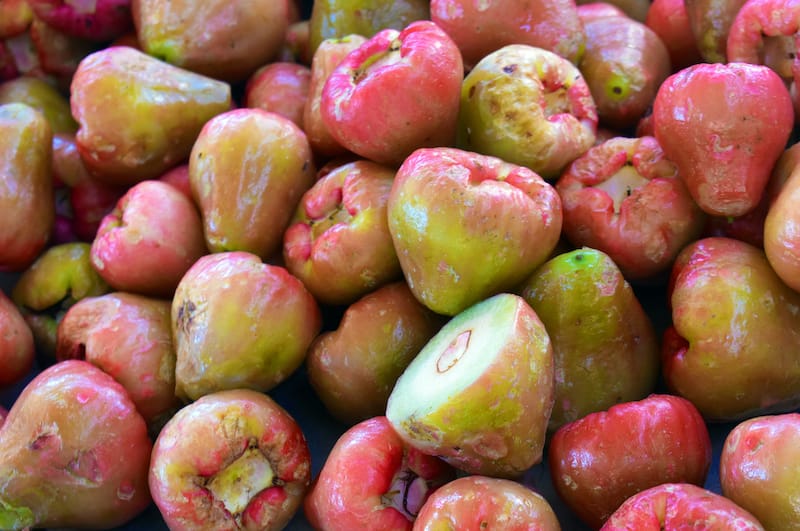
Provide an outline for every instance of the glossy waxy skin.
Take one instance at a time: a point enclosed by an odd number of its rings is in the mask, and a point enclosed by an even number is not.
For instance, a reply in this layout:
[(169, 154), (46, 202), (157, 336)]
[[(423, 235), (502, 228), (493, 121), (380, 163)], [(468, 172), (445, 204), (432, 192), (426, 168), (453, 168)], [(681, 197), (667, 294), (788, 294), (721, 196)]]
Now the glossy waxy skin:
[(553, 347), (555, 362), (555, 401), (549, 423), (550, 432), (591, 412), (606, 410), (616, 403), (642, 399), (654, 390), (659, 366), (659, 343), (652, 324), (632, 289), (610, 257), (598, 250), (583, 248), (558, 255), (541, 266), (522, 285), (521, 294), (536, 312), (548, 331)]
[(22, 76), (0, 84), (0, 105), (13, 102), (24, 103), (43, 113), (49, 124), (54, 135), (61, 134), (73, 134), (78, 130), (78, 125), (72, 117), (69, 102), (60, 92), (50, 84), (39, 78)]
[(754, 209), (761, 198), (773, 166), (785, 148), (794, 123), (794, 113), (790, 94), (783, 81), (774, 71), (765, 66), (741, 63), (722, 64), (696, 64), (673, 74), (660, 86), (653, 105), (654, 134), (668, 158), (675, 163), (693, 198), (704, 211), (712, 215), (740, 216)]
[(797, 481), (800, 465), (800, 413), (788, 413), (752, 418), (741, 422), (726, 437), (722, 450), (720, 464), (720, 481), (723, 494), (757, 517), (767, 531), (774, 531), (797, 528), (800, 523), (800, 503), (797, 498), (800, 487)]
[(554, 188), (531, 170), (495, 158), (452, 148), (419, 149), (407, 159), (397, 172), (388, 205), (389, 228), (405, 278), (417, 298), (437, 313), (453, 315), (486, 297), (514, 287), (545, 261), (559, 239), (562, 222), (561, 202)]
[(727, 59), (726, 51), (729, 31), (737, 14), (747, 0), (685, 0), (687, 14), (697, 48), (703, 60), (708, 63), (725, 63)]
[(667, 384), (672, 391), (691, 400), (708, 420), (727, 421), (742, 419), (759, 414), (791, 411), (800, 403), (800, 334), (798, 330), (798, 312), (800, 295), (783, 283), (771, 267), (762, 250), (740, 241), (728, 238), (712, 237), (692, 243), (677, 257), (672, 274), (670, 296), (673, 326), (665, 335), (662, 347), (662, 370)]
[(129, 47), (113, 46), (91, 54), (82, 60), (72, 80), (70, 101), (73, 115), (80, 125), (76, 138), (82, 159), (93, 176), (107, 183), (128, 186), (146, 179), (156, 178), (188, 157), (194, 142), (207, 120), (231, 108), (230, 86), (225, 83), (176, 67)]
[(35, 355), (34, 337), (26, 322), (23, 315), (13, 301), (6, 294), (0, 294), (0, 365), (3, 369), (0, 375), (0, 388), (17, 383), (31, 371)]
[(4, 139), (0, 146), (0, 226), (4, 227), (0, 235), (0, 271), (21, 271), (28, 267), (36, 258), (48, 242), (55, 219), (55, 206), (52, 179), (52, 129), (42, 113), (23, 103), (0, 104), (0, 138)]
[(764, 250), (771, 266), (782, 280), (794, 290), (800, 292), (800, 253), (798, 253), (798, 228), (800, 228), (800, 214), (797, 208), (798, 200), (800, 200), (800, 173), (796, 168), (789, 172), (789, 176), (782, 185), (772, 203), (768, 208), (763, 223), (763, 240)]

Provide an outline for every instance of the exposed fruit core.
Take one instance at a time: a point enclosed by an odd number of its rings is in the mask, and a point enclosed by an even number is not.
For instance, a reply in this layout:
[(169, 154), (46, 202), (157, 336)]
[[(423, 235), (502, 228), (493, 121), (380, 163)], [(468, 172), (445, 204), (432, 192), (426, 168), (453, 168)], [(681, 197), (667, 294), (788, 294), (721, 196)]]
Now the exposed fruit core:
[(252, 498), (264, 489), (274, 486), (275, 475), (269, 461), (257, 447), (250, 447), (239, 458), (215, 475), (207, 485), (208, 490), (213, 494), (215, 498), (220, 500), (231, 515), (236, 516), (242, 513), (247, 507)]
[(466, 330), (457, 336), (447, 347), (442, 353), (436, 363), (436, 368), (439, 373), (443, 373), (451, 368), (465, 355), (469, 345), (469, 341), (471, 334), (471, 330)]
[(614, 212), (619, 214), (621, 203), (632, 194), (634, 190), (648, 183), (648, 179), (644, 178), (632, 165), (626, 164), (610, 177), (594, 186), (596, 188), (604, 191), (612, 198), (614, 207)]
[(406, 469), (401, 469), (394, 477), (389, 491), (382, 496), (382, 501), (385, 507), (392, 507), (403, 514), (411, 521), (415, 519), (421, 508), (427, 498), (429, 487), (427, 482), (410, 470)]

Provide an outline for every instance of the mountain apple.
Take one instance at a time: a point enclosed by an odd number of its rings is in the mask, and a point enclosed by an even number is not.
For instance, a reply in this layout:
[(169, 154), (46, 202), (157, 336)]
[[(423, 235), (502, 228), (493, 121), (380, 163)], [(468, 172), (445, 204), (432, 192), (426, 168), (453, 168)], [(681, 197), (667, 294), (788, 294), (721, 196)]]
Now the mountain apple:
[(316, 301), (297, 278), (281, 267), (263, 263), (256, 255), (244, 252), (221, 252), (205, 256), (197, 260), (180, 281), (172, 301), (172, 334), (177, 356), (176, 375), (176, 392), (180, 398), (195, 400), (206, 394), (226, 389), (245, 388), (267, 391), (284, 380), (302, 364), (309, 346), (321, 329), (321, 314)]
[(770, 265), (763, 251), (744, 242), (730, 238), (710, 237), (693, 242), (679, 254), (673, 267), (669, 296), (673, 325), (665, 332), (662, 343), (662, 374), (670, 391), (692, 401), (706, 419), (716, 421), (735, 421), (762, 414), (792, 411), (800, 404), (800, 337), (794, 332), (799, 324), (800, 295), (782, 282)]
[(455, 139), (459, 105), (459, 92), (464, 73), (461, 55), (454, 42), (441, 28), (429, 21), (415, 21), (401, 31), (390, 29), (382, 30), (348, 54), (330, 74), (323, 88), (320, 103), (322, 118), (331, 135), (344, 147), (365, 158), (387, 165), (398, 165), (417, 148), (451, 145)]
[(681, 179), (677, 167), (664, 153), (658, 141), (652, 135), (635, 138), (616, 137), (591, 148), (567, 167), (555, 184), (563, 205), (563, 234), (575, 245), (595, 248), (608, 254), (630, 281), (651, 279), (668, 270), (674, 259), (683, 247), (698, 237), (704, 226), (706, 215), (697, 205)]
[(182, 277), (195, 261), (207, 253), (200, 216), (194, 203), (188, 198), (169, 184), (154, 180), (145, 180), (131, 187), (118, 202), (114, 210), (103, 218), (96, 236), (91, 245), (91, 263), (103, 279), (116, 290), (157, 297), (170, 298)]
[(154, 444), (149, 475), (149, 484), (153, 499), (168, 527), (174, 531), (207, 530), (231, 531), (243, 529), (283, 530), (301, 505), (311, 479), (310, 451), (301, 428), (285, 410), (267, 395), (245, 388), (209, 394), (186, 406), (176, 413), (161, 430)]
[(306, 359), (306, 365), (309, 383), (330, 413), (344, 423), (351, 424), (385, 413), (387, 401), (398, 377), (442, 325), (442, 319), (417, 301), (404, 282), (394, 282), (369, 293), (347, 307), (336, 330), (321, 333), (310, 346)]
[(669, 52), (659, 36), (646, 25), (627, 16), (587, 17), (580, 14), (587, 6), (579, 6), (578, 13), (584, 28), (586, 43), (585, 52), (578, 66), (592, 94), (600, 123), (612, 127), (622, 129), (633, 126), (651, 105), (659, 86), (671, 73)]
[(439, 314), (453, 315), (491, 295), (512, 289), (548, 258), (559, 239), (562, 223), (561, 202), (555, 189), (532, 170), (492, 157), (453, 148), (440, 147), (417, 150), (407, 158), (396, 173), (388, 204), (389, 230), (405, 277), (412, 291), (421, 302)]
[(127, 191), (129, 187), (108, 184), (91, 177), (77, 183), (69, 189), (69, 204), (71, 208), (70, 226), (79, 240), (86, 242), (93, 242), (104, 218), (112, 213), (117, 204)]
[(83, 182), (91, 180), (89, 173), (82, 161), (76, 143), (74, 134), (64, 133), (55, 133), (53, 136), (53, 150), (52, 171), (54, 184), (67, 187), (71, 189)]
[(659, 343), (653, 324), (620, 270), (608, 255), (598, 250), (583, 248), (559, 254), (541, 266), (522, 284), (520, 293), (538, 315), (548, 332), (553, 348), (555, 364), (555, 400), (549, 423), (549, 430), (554, 431), (563, 425), (593, 412), (605, 410), (616, 403), (642, 399), (654, 391), (659, 368)]
[(244, 98), (244, 106), (260, 108), (266, 111), (273, 112), (280, 114), (293, 121), (301, 129), (303, 125), (303, 114), (309, 92), (311, 72), (309, 67), (301, 64), (285, 62), (274, 62), (261, 67), (249, 78), (245, 87)]
[(673, 72), (702, 61), (692, 31), (684, 0), (653, 0), (647, 12), (644, 23), (659, 36), (668, 51)]
[(43, 72), (52, 76), (59, 87), (68, 88), (71, 80), (80, 62), (87, 56), (100, 48), (98, 43), (78, 37), (67, 34), (57, 29), (35, 16), (29, 30), (37, 55), (38, 60)]
[(102, 42), (112, 40), (132, 28), (131, 5), (131, 0), (97, 0), (90, 2), (81, 2), (58, 0), (27, 0), (35, 16), (44, 22), (60, 31), (72, 36)]
[(174, 65), (200, 74), (230, 82), (244, 81), (259, 67), (271, 61), (277, 54), (283, 42), (289, 22), (288, 0), (240, 0), (234, 3), (224, 0), (209, 0), (199, 3), (189, 0), (131, 0), (132, 15), (139, 43), (145, 53)]
[(0, 104), (0, 159), (0, 261), (0, 271), (21, 271), (28, 267), (44, 249), (50, 237), (54, 225), (55, 206), (52, 177), (52, 129), (42, 113), (23, 103)]
[(188, 164), (180, 164), (167, 171), (157, 179), (171, 185), (193, 202), (194, 203), (189, 176), (189, 168)]
[(704, 211), (712, 215), (740, 216), (754, 209), (761, 198), (773, 166), (785, 148), (794, 124), (794, 113), (790, 94), (781, 78), (767, 66), (739, 63), (723, 64), (695, 64), (672, 75), (659, 87), (653, 106), (654, 133), (667, 157), (675, 163), (693, 198)]
[(472, 67), (487, 55), (509, 44), (523, 44), (546, 49), (577, 65), (583, 55), (585, 44), (585, 35), (573, 0), (539, 1), (520, 2), (515, 0), (496, 0), (488, 2), (476, 2), (469, 0), (431, 0), (430, 5), (431, 19), (449, 34), (457, 44), (467, 65)]
[(430, 19), (429, 2), (424, 0), (314, 0), (310, 15), (309, 40), (310, 51), (314, 54), (322, 42), (328, 39), (337, 39), (350, 35), (360, 35), (366, 38), (370, 38), (380, 31), (386, 29), (400, 30), (416, 20), (425, 20)]
[(727, 498), (698, 486), (686, 483), (665, 483), (640, 492), (626, 500), (602, 527), (600, 531), (654, 531), (687, 529), (712, 531), (764, 531), (764, 528), (755, 517)]
[(70, 102), (53, 85), (39, 78), (27, 76), (21, 76), (0, 84), (0, 104), (16, 102), (26, 104), (41, 112), (47, 120), (55, 137), (60, 134), (73, 134), (78, 130), (78, 125), (70, 114)]
[(730, 28), (738, 12), (747, 0), (685, 0), (685, 6), (692, 33), (702, 61), (706, 63), (727, 63), (726, 48)]
[(352, 34), (337, 39), (329, 38), (321, 42), (313, 55), (311, 63), (311, 77), (309, 83), (309, 92), (303, 115), (303, 129), (306, 134), (314, 154), (320, 157), (334, 157), (346, 154), (350, 152), (332, 136), (322, 117), (321, 104), (322, 93), (327, 79), (333, 71), (350, 52), (356, 49), (368, 39), (360, 35)]
[(276, 58), (277, 61), (296, 63), (304, 65), (310, 65), (312, 60), (312, 53), (310, 47), (310, 19), (304, 19), (291, 23), (288, 27), (285, 36), (283, 44)]
[(80, 359), (90, 362), (110, 375), (124, 387), (149, 427), (159, 429), (163, 422), (176, 411), (180, 404), (175, 394), (175, 352), (171, 340), (170, 302), (128, 293), (117, 292), (94, 297), (84, 297), (68, 309), (58, 325), (55, 355), (57, 360)]
[(598, 120), (597, 109), (589, 87), (581, 72), (565, 58), (542, 48), (519, 44), (506, 46), (489, 54), (479, 61), (466, 76), (462, 83), (457, 145), (463, 149), (498, 157), (508, 162), (528, 167), (546, 179), (555, 179), (564, 167), (591, 147), (595, 141)]
[(550, 440), (548, 459), (549, 468), (556, 492), (569, 508), (583, 521), (594, 529), (601, 527), (626, 499), (641, 491), (663, 483), (682, 482), (703, 485), (711, 464), (712, 452), (709, 432), (699, 412), (688, 400), (671, 395), (653, 394), (641, 400), (614, 405), (606, 411), (591, 413), (560, 428)]
[(456, 315), (425, 345), (396, 382), (388, 401), (386, 415), (392, 425), (406, 442), (424, 453), (437, 456), (467, 473), (501, 477), (516, 478), (541, 460), (547, 426), (554, 400), (554, 360), (551, 342), (544, 326), (530, 306), (520, 296), (502, 293), (481, 301)]
[(80, 126), (76, 138), (83, 161), (94, 176), (110, 184), (129, 186), (143, 180), (156, 178), (165, 171), (187, 158), (202, 127), (210, 118), (230, 109), (231, 103), (231, 90), (228, 84), (173, 66), (130, 47), (114, 46), (93, 53), (82, 60), (72, 79), (70, 100), (72, 113)]
[(402, 278), (402, 273), (387, 222), (387, 204), (395, 173), (394, 169), (366, 160), (359, 160), (338, 167), (317, 181), (302, 197), (283, 239), (283, 256), (287, 269), (301, 280), (320, 303), (337, 305), (350, 304), (360, 297), (391, 281)]
[(721, 451), (719, 474), (722, 492), (728, 498), (756, 516), (768, 531), (796, 529), (800, 526), (800, 508), (797, 501), (800, 494), (800, 486), (796, 480), (800, 465), (800, 414), (793, 412), (784, 414), (756, 417), (742, 421), (728, 433)]
[(783, 281), (794, 290), (800, 292), (800, 252), (798, 248), (800, 233), (797, 228), (800, 224), (800, 214), (797, 209), (797, 202), (800, 197), (800, 165), (791, 172), (772, 203), (768, 208), (764, 219), (763, 232), (763, 244), (767, 259), (774, 270)]
[(281, 250), (282, 237), (303, 194), (313, 184), (315, 171), (311, 149), (304, 133), (289, 119), (277, 114), (254, 108), (241, 108), (218, 115), (206, 123), (192, 148), (189, 163), (189, 178), (193, 196), (200, 209), (207, 248), (212, 252), (246, 251), (266, 259)]
[(18, 530), (34, 528), (113, 528), (124, 524), (143, 511), (151, 501), (147, 481), (152, 446), (145, 423), (124, 388), (109, 375), (84, 360), (67, 360), (45, 369), (26, 385), (12, 406), (0, 431), (0, 524), (3, 529)]
[(304, 514), (314, 528), (329, 531), (363, 529), (374, 530), (411, 531), (413, 522), (418, 512), (433, 491), (455, 477), (455, 471), (436, 457), (422, 454), (404, 443), (383, 415), (362, 421), (345, 431), (335, 443), (304, 502)]
[(0, 388), (14, 384), (22, 380), (32, 368), (35, 356), (35, 350), (34, 337), (21, 312), (12, 300), (4, 293), (0, 291), (0, 368)]
[(55, 360), (55, 351), (57, 336), (57, 326), (66, 311), (76, 302), (86, 297), (103, 295), (111, 289), (91, 265), (90, 254), (90, 244), (85, 242), (73, 242), (50, 246), (18, 277), (11, 292), (12, 299), (21, 311), (33, 334), (38, 356), (42, 365), (51, 365)]
[(0, 3), (0, 39), (4, 39), (18, 35), (26, 31), (30, 25), (33, 17), (33, 13), (27, 0), (2, 0)]
[(424, 504), (414, 523), (413, 531), (432, 531), (440, 529), (487, 529), (500, 528), (506, 531), (560, 531), (561, 527), (553, 510), (545, 498), (522, 484), (506, 479), (472, 475), (457, 478), (436, 490)]

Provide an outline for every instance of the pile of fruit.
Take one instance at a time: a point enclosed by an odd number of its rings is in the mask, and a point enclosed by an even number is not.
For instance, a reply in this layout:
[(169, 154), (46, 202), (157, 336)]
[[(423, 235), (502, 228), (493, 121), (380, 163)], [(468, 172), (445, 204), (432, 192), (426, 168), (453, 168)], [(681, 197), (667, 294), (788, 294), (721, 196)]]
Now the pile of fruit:
[(318, 0), (312, 3), (292, 0), (0, 0), (0, 405), (0, 529), (57, 528), (211, 530), (260, 529), (381, 530), (800, 530), (800, 143), (795, 143), (800, 105), (800, 4), (786, 0), (528, 0)]

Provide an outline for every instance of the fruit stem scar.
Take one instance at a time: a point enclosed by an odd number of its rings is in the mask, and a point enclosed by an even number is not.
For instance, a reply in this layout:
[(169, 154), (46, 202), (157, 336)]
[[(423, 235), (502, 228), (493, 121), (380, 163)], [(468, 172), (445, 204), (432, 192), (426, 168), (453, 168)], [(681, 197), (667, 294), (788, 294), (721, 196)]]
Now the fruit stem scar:
[(453, 367), (464, 355), (468, 348), (472, 330), (466, 330), (458, 335), (447, 347), (438, 358), (436, 364), (437, 373), (444, 373)]

